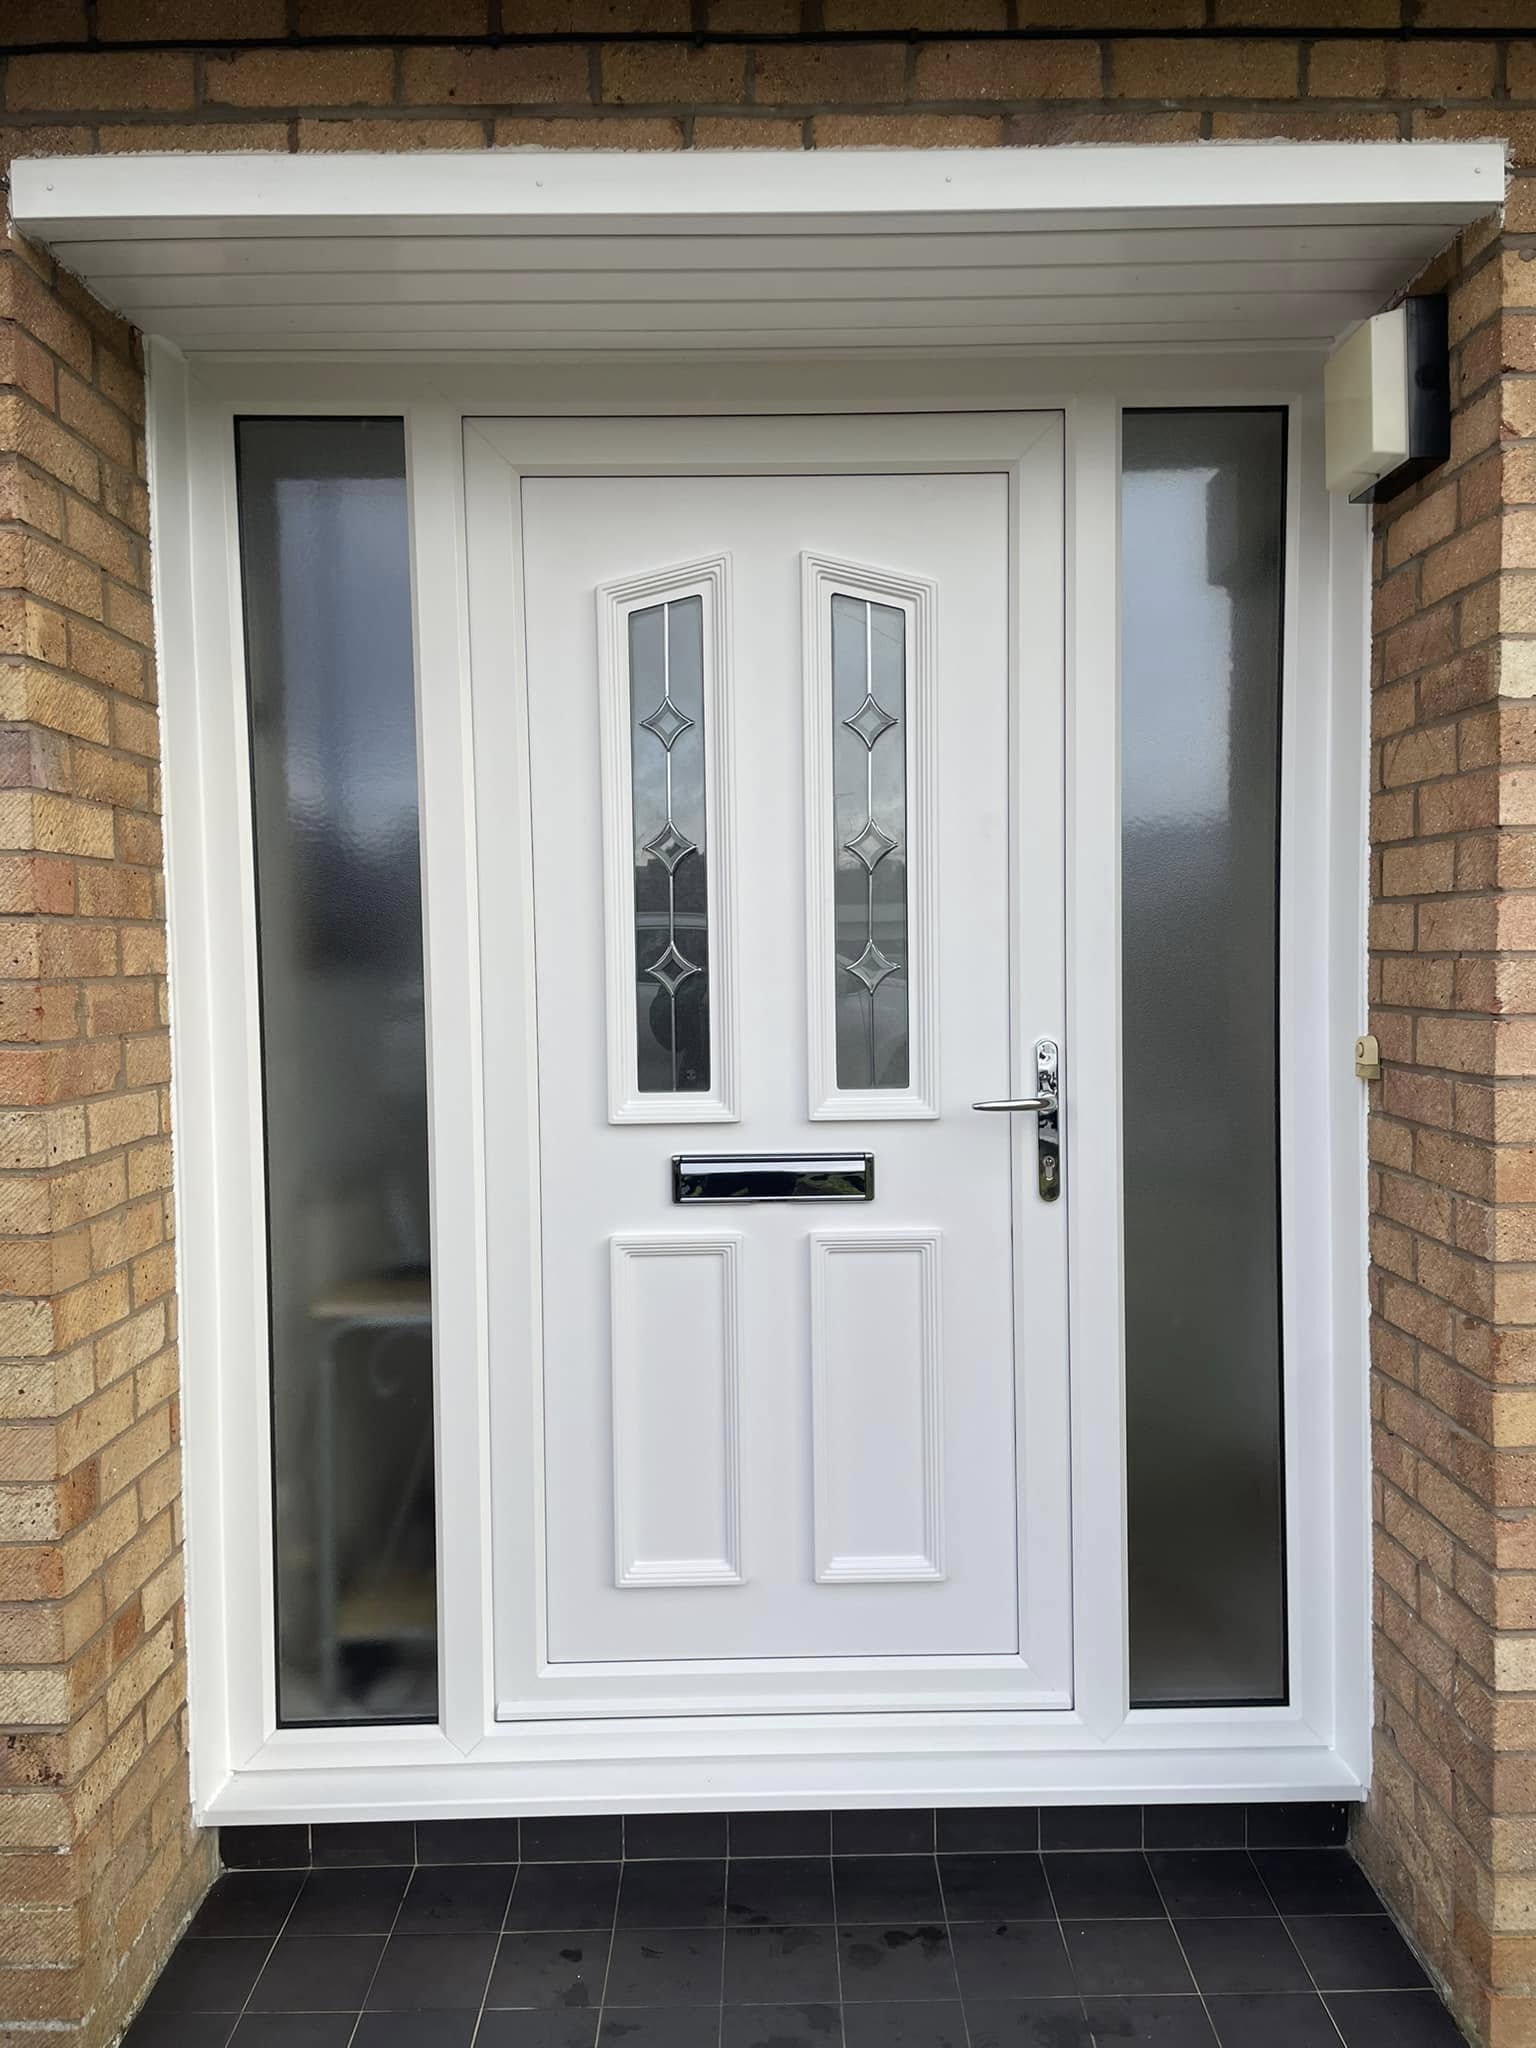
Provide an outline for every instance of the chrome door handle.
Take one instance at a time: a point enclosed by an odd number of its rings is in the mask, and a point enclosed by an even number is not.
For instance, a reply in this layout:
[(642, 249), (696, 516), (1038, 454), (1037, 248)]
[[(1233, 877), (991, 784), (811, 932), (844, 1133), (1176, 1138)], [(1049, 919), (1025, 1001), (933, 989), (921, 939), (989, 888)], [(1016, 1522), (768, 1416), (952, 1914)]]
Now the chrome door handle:
[(1037, 1115), (1037, 1187), (1042, 1200), (1055, 1202), (1060, 1196), (1062, 1177), (1059, 1114), (1059, 1049), (1056, 1041), (1043, 1037), (1035, 1045), (1035, 1076), (1038, 1093), (1032, 1096), (982, 1100), (971, 1103), (975, 1111), (1032, 1112)]

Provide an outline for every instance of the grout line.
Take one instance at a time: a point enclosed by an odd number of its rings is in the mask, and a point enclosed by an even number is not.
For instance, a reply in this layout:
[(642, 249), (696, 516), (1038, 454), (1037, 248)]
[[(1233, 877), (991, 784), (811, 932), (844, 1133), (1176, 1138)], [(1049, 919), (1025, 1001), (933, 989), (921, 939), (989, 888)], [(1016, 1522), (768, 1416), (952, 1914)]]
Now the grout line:
[(1214, 2038), (1220, 2039), (1204, 1990), (1194, 1969), (1168, 1902), (1156, 1873), (1148, 1865), (1159, 1898), (1163, 1905), (1166, 1917), (1192, 1985), (1200, 2001), (1207, 2023)]
[(480, 2004), (470, 2036), (471, 2048), (478, 2039), (488, 2005), (489, 1991), (500, 1956), (501, 1947), (507, 1932), (506, 1923), (521, 1872), (521, 1827), (519, 1823), (518, 1836), (519, 1856), (503, 1910), (501, 1926), (496, 1930), (495, 1943)]
[(831, 1841), (831, 1821), (829, 1815), (828, 1832), (829, 1855), (828, 1860), (828, 1873), (832, 1896), (832, 1934), (837, 1991), (838, 2048), (846, 2048), (846, 2007), (841, 1960), (841, 1929), (837, 1916), (836, 1876), (830, 1853)]
[(1290, 1934), (1286, 1918), (1270, 1885), (1262, 1870), (1255, 1864), (1261, 1882), (1287, 1936), (1296, 1952), (1311, 1985), (1313, 1994), (1319, 2001), (1335, 2038), (1342, 2044), (1343, 2035), (1309, 1964)]
[(409, 1873), (403, 1886), (376, 1962), (375, 1969), (362, 1993), (352, 2033), (349, 2037), (349, 2047), (361, 2025), (362, 2018), (367, 2009), (368, 1997), (387, 1953), (388, 1947), (415, 1876), (416, 1833), (412, 1822), (412, 1863), (408, 1867)]
[(960, 1981), (954, 1951), (947, 1896), (943, 1884), (942, 1870), (938, 1862), (936, 1848), (936, 1825), (935, 1821), (934, 1880), (938, 1890), (944, 1920), (945, 1940), (955, 1986), (955, 1994), (960, 2006), (963, 2031), (967, 2048), (972, 2048), (968, 2009)]
[(729, 1927), (728, 1917), (730, 1889), (730, 1825), (727, 1817), (725, 1828), (725, 1846), (721, 1898), (720, 1994), (717, 2016), (717, 2048), (723, 2048), (724, 2037), (726, 1957)]
[(1087, 2025), (1086, 2000), (1078, 1981), (1075, 1960), (1065, 1933), (1065, 1928), (1042, 1848), (1041, 1855), (1042, 1867), (1054, 1918), (1054, 1923), (1062, 1951), (1067, 1956), (1069, 1971), (1085, 2029)]
[(308, 1880), (307, 1872), (290, 1904), (259, 1968), (227, 2038), (231, 2038), (249, 2011), (251, 1997), (274, 1953), (278, 1942), (285, 1931)]
[(599, 1994), (594, 2043), (601, 2041), (606, 2019), (608, 1982), (610, 1977), (613, 1951), (616, 1941), (626, 1866), (627, 1830), (625, 1822), (621, 1817), (619, 1847), (618, 1878), (615, 1888), (613, 1914), (610, 1924), (608, 1949), (604, 1964), (603, 1983)]

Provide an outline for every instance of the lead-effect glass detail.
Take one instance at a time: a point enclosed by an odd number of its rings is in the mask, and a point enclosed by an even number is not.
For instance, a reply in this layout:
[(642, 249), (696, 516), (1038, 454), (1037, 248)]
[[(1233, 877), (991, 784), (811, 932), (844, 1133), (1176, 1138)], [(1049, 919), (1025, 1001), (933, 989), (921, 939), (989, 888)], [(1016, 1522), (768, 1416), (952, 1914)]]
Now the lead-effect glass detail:
[(908, 961), (906, 741), (906, 615), (902, 609), (849, 595), (833, 594), (831, 623), (835, 832), (836, 1078), (840, 1089), (900, 1089), (909, 1084), (910, 1056)]
[(703, 684), (703, 601), (692, 595), (629, 613), (629, 686), (635, 879), (635, 936), (638, 1090), (648, 1094), (706, 1092), (710, 1085), (709, 1028), (709, 956)]

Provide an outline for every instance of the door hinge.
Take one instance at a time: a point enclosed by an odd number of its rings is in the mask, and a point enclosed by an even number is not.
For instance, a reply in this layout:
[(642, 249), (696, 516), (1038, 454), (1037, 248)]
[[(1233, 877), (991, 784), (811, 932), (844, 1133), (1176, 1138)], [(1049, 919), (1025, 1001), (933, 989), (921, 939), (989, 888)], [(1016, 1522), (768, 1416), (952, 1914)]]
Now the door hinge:
[(1365, 1082), (1376, 1082), (1382, 1078), (1382, 1070), (1379, 1043), (1375, 1035), (1367, 1034), (1356, 1038), (1354, 1056), (1356, 1077)]

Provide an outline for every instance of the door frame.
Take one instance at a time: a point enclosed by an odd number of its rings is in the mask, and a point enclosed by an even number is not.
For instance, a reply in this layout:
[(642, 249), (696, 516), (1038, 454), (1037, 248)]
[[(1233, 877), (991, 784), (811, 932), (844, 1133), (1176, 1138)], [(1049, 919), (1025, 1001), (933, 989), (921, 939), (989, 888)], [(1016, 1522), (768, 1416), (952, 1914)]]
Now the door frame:
[[(1368, 518), (1322, 488), (1320, 367), (1312, 355), (914, 357), (416, 362), (197, 358), (149, 344), (154, 577), (163, 698), (183, 1340), (192, 1780), (203, 1822), (729, 1807), (1361, 1797), (1370, 1769), (1364, 1096), (1349, 1058), (1365, 1000)], [(1061, 410), (1067, 436), (1067, 1047), (1078, 1077), (1067, 1210), (1073, 1243), (1119, 1244), (1118, 431), (1122, 405), (1283, 404), (1290, 411), (1281, 818), (1281, 1179), (1291, 1700), (1287, 1706), (1133, 1710), (1128, 1706), (1122, 1341), (1118, 1275), (1071, 1261), (1072, 1429), (1073, 1548), (1075, 1705), (1059, 1711), (730, 1716), (506, 1725), (495, 1720), (489, 1528), (493, 1445), (490, 1392), (462, 423), (476, 414), (548, 415)], [(276, 1728), (259, 1038), (232, 420), (251, 413), (399, 413), (406, 425), (417, 676), (433, 1183), (433, 1258), (436, 1378), (442, 1717), (438, 1728)]]

